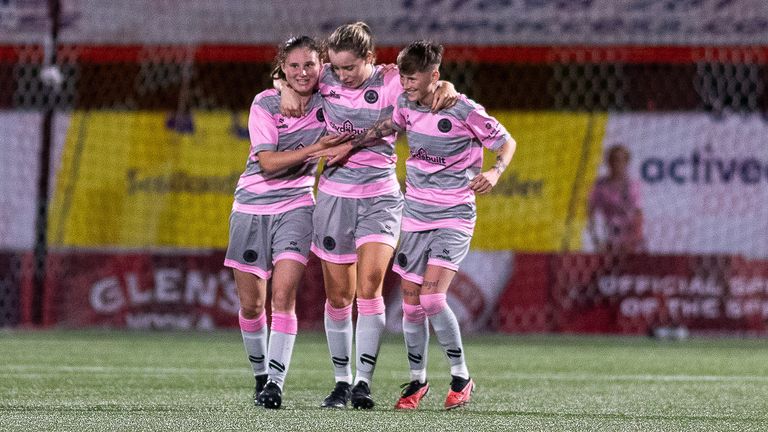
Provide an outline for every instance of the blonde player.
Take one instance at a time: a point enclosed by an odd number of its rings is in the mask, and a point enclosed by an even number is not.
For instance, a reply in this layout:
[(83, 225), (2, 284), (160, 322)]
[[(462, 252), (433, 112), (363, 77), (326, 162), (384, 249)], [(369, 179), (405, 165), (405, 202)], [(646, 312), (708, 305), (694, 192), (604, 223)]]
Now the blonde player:
[[(354, 408), (369, 409), (375, 406), (370, 389), (385, 324), (385, 307), (382, 295), (383, 279), (399, 238), (403, 199), (395, 172), (396, 159), (394, 144), (396, 136), (392, 136), (344, 144), (312, 155), (329, 158), (318, 184), (317, 206), (313, 217), (314, 231), (311, 249), (321, 259), (326, 293), (325, 314), (325, 328), (336, 384), (320, 406), (331, 408), (344, 408), (350, 400)], [(397, 72), (375, 65), (373, 34), (364, 22), (339, 26), (327, 40), (329, 65), (324, 68), (319, 79), (319, 90), (322, 96), (326, 123), (329, 133), (351, 133), (360, 137), (380, 119), (389, 118), (398, 95), (403, 91)], [(435, 105), (441, 107), (455, 103), (456, 90), (448, 83), (435, 99)], [(356, 375), (353, 380), (351, 365), (353, 332), (352, 317), (352, 303), (356, 298), (358, 317), (354, 332), (356, 343)]]

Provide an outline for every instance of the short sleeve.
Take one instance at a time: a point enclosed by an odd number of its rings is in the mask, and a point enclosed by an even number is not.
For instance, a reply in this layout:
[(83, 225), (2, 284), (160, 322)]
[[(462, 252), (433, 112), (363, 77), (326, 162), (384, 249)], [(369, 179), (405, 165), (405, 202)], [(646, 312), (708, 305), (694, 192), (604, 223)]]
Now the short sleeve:
[(390, 105), (396, 106), (398, 98), (404, 91), (400, 79), (399, 70), (396, 68), (387, 72), (384, 76), (384, 84), (383, 91), (385, 99)]
[(278, 137), (278, 130), (275, 124), (274, 119), (271, 114), (257, 103), (252, 104), (249, 117), (248, 124), (252, 153), (256, 154), (260, 151), (275, 151), (277, 147)]
[(466, 119), (466, 123), (469, 130), (479, 139), (483, 146), (491, 150), (497, 150), (512, 137), (502, 124), (498, 120), (491, 116), (480, 106), (476, 106), (468, 115)]
[(404, 112), (404, 108), (400, 106), (402, 101), (402, 96), (399, 96), (394, 105), (392, 115), (392, 125), (394, 129), (398, 132), (404, 132), (406, 129), (406, 121)]

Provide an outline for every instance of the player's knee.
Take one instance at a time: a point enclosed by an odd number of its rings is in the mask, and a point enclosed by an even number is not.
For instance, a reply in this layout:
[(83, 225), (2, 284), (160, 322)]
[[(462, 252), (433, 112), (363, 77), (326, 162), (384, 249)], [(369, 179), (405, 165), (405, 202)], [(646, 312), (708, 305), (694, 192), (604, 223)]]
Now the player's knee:
[(375, 271), (368, 274), (363, 278), (361, 279), (361, 283), (358, 289), (358, 297), (361, 297), (371, 299), (379, 296), (383, 284), (384, 272)]
[(354, 295), (353, 294), (349, 295), (343, 295), (327, 296), (327, 302), (335, 309), (342, 309), (347, 307), (351, 305), (353, 301)]
[(448, 307), (445, 293), (438, 293), (434, 294), (423, 294), (419, 296), (420, 299), (420, 303), (424, 310), (427, 316), (431, 316), (439, 313), (443, 310)]
[(419, 305), (415, 305), (403, 302), (402, 306), (403, 310), (403, 318), (407, 321), (414, 323), (423, 323), (426, 318), (426, 314), (423, 306)]
[(293, 312), (295, 308), (295, 296), (293, 293), (283, 292), (277, 292), (273, 291), (273, 294), (271, 303), (273, 311), (277, 311), (289, 313)]
[(258, 317), (263, 313), (264, 309), (264, 303), (260, 301), (247, 302), (241, 300), (240, 313), (243, 318), (250, 319), (254, 319)]

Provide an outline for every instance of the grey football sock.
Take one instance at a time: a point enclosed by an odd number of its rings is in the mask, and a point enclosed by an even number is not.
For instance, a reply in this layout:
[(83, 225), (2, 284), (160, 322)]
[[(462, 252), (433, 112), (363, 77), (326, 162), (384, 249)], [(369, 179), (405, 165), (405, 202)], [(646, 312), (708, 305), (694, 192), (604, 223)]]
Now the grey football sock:
[(325, 329), (329, 351), (334, 369), (334, 375), (337, 382), (342, 381), (352, 384), (352, 374), (350, 358), (352, 351), (352, 340), (353, 332), (352, 319), (351, 315), (342, 320), (337, 320), (330, 318), (327, 311), (324, 318)]
[(361, 381), (365, 381), (370, 384), (373, 376), (381, 342), (381, 337), (385, 327), (385, 315), (383, 313), (372, 315), (358, 315), (355, 338), (356, 342), (356, 374), (355, 383)]
[(274, 381), (282, 389), (289, 368), (296, 335), (272, 330), (270, 337), (268, 355), (269, 361), (268, 365), (269, 373), (269, 380)]
[(261, 375), (267, 373), (267, 362), (265, 361), (265, 357), (267, 350), (267, 338), (268, 336), (267, 327), (266, 325), (255, 332), (249, 332), (242, 330), (241, 331), (246, 353), (251, 364), (254, 375)]
[(434, 329), (435, 334), (447, 357), (451, 366), (451, 375), (458, 376), (467, 379), (469, 375), (466, 364), (459, 324), (453, 312), (449, 307), (445, 307), (439, 312), (428, 317), (428, 319)]
[(415, 323), (408, 320), (404, 317), (402, 323), (405, 342), (410, 370), (410, 381), (417, 380), (421, 382), (425, 382), (427, 377), (427, 349), (429, 341), (429, 333), (428, 322), (426, 319), (419, 323)]

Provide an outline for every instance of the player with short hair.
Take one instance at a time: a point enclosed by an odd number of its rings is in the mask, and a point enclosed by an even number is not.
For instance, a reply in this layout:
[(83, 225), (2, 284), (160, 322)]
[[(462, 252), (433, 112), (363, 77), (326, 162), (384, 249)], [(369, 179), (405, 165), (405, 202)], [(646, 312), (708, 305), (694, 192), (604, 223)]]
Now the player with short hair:
[[(381, 122), (368, 134), (376, 136), (385, 136), (394, 131), (406, 132), (410, 154), (406, 162), (406, 193), (400, 245), (397, 250), (393, 270), (402, 277), (401, 289), (403, 297), (403, 329), (410, 369), (410, 382), (406, 384), (396, 405), (397, 409), (415, 409), (429, 390), (426, 370), (430, 322), (450, 364), (451, 384), (444, 406), (447, 410), (468, 404), (475, 384), (468, 372), (458, 321), (446, 301), (448, 288), (462, 261), (468, 253), (476, 219), (475, 195), (490, 192), (514, 155), (516, 143), (504, 127), (478, 104), (461, 94), (455, 106), (435, 112), (430, 111), (442, 58), (443, 46), (427, 41), (415, 41), (399, 52), (397, 60), (404, 92), (399, 96), (390, 122)], [(483, 147), (498, 153), (495, 166), (482, 173)]]
[[(322, 261), (326, 297), (324, 322), (336, 385), (320, 406), (331, 408), (344, 408), (350, 400), (354, 408), (369, 409), (374, 406), (371, 385), (385, 324), (385, 306), (382, 294), (384, 277), (399, 237), (403, 200), (396, 172), (395, 135), (346, 143), (312, 155), (328, 158), (318, 186), (317, 206), (313, 218), (314, 231), (311, 249)], [(352, 133), (361, 137), (380, 119), (389, 118), (398, 95), (403, 91), (397, 72), (375, 65), (373, 33), (366, 23), (358, 22), (337, 27), (327, 40), (329, 62), (320, 75), (319, 86), (329, 133)], [(452, 85), (446, 85), (435, 99), (436, 106), (446, 106), (455, 102), (456, 93)], [(356, 375), (353, 379), (351, 366), (353, 331), (356, 343)], [(352, 320), (352, 303), (356, 298), (358, 318), (354, 331)]]
[[(297, 327), (295, 308), (296, 291), (307, 262), (312, 231), (312, 214), (315, 204), (312, 190), (315, 180), (316, 162), (306, 162), (312, 152), (339, 144), (351, 138), (350, 134), (326, 136), (320, 95), (314, 92), (321, 66), (320, 50), (313, 38), (301, 36), (290, 39), (280, 46), (275, 60), (274, 77), (285, 79), (308, 106), (308, 115), (297, 119), (282, 116), (279, 112), (279, 93), (273, 89), (258, 93), (251, 106), (249, 118), (250, 150), (244, 173), (240, 176), (230, 217), (229, 242), (224, 265), (233, 269), (240, 305), (239, 322), (246, 351), (256, 379), (254, 403), (269, 408), (280, 408), (282, 401), (282, 389), (291, 358)], [(267, 285), (270, 278), (272, 291), (271, 310), (271, 333), (267, 342), (267, 324), (265, 308)]]

